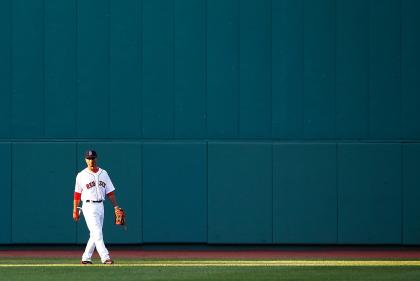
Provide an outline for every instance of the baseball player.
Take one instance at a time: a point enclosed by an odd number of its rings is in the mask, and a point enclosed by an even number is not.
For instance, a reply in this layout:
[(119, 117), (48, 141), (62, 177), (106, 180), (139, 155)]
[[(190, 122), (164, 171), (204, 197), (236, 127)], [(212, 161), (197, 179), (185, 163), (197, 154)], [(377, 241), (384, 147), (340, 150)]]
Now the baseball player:
[(93, 150), (89, 150), (85, 152), (86, 168), (78, 173), (76, 179), (74, 195), (73, 212), (73, 219), (77, 222), (79, 219), (80, 214), (78, 208), (80, 201), (83, 201), (82, 210), (88, 228), (90, 232), (90, 237), (88, 241), (84, 252), (82, 256), (81, 264), (92, 264), (92, 257), (95, 247), (103, 264), (112, 264), (114, 263), (110, 256), (108, 251), (104, 243), (102, 230), (104, 217), (104, 207), (103, 203), (106, 196), (110, 200), (115, 209), (119, 209), (114, 193), (115, 189), (107, 172), (96, 165), (97, 152)]

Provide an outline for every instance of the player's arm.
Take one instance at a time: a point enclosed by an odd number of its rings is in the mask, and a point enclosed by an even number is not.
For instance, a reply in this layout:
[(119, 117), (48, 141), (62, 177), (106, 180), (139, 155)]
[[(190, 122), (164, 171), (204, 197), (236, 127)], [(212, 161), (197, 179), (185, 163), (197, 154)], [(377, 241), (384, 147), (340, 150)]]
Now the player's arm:
[(106, 193), (106, 195), (111, 202), (114, 208), (118, 208), (118, 204), (116, 199), (114, 191), (115, 191), (115, 188), (107, 172), (105, 172), (105, 181), (107, 182), (105, 191)]
[(79, 219), (80, 214), (78, 209), (81, 199), (81, 195), (83, 191), (83, 189), (79, 183), (79, 178), (80, 174), (79, 173), (76, 177), (75, 187), (74, 191), (73, 206), (73, 219), (77, 222)]
[(73, 209), (73, 219), (76, 221), (80, 220), (79, 219), (79, 215), (78, 208), (80, 203), (81, 197), (81, 193), (75, 192), (74, 192)]
[(112, 191), (111, 193), (110, 191), (107, 195), (108, 198), (111, 202), (114, 208), (117, 208), (118, 206), (118, 205), (114, 192)]
[(114, 217), (115, 223), (116, 225), (125, 226), (125, 230), (126, 229), (125, 216), (126, 218), (125, 212), (123, 209), (118, 206), (115, 196), (114, 191), (112, 191), (107, 194), (107, 195), (109, 199), (114, 207)]

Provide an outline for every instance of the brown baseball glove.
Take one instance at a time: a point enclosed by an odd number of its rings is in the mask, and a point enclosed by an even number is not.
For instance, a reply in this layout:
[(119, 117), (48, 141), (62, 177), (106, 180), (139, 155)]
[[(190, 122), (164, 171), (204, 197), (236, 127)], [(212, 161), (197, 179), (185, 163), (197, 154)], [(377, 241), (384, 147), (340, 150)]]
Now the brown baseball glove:
[(126, 223), (126, 216), (125, 211), (121, 208), (118, 207), (114, 209), (115, 224), (117, 225), (124, 226)]

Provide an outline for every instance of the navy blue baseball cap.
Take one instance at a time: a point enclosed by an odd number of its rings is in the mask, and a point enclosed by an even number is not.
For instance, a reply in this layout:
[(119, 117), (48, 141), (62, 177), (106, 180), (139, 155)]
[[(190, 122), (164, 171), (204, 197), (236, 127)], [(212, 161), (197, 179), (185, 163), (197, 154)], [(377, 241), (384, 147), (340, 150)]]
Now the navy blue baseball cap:
[(85, 153), (85, 158), (88, 159), (95, 159), (97, 156), (97, 154), (95, 150), (87, 150)]

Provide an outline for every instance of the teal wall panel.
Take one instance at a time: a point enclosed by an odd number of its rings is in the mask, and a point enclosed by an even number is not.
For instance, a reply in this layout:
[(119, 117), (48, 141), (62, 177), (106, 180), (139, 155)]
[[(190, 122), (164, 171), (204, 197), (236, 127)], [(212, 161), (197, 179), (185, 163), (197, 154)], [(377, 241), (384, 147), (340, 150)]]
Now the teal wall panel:
[(11, 119), (11, 136), (18, 138), (36, 138), (43, 137), (44, 133), (44, 4), (43, 0), (27, 1), (23, 0), (12, 1), (12, 58), (13, 64), (11, 72), (12, 92)]
[(2, 180), (0, 187), (0, 191), (2, 195), (2, 206), (3, 212), (0, 213), (1, 226), (0, 237), (0, 244), (7, 244), (11, 242), (11, 232), (12, 228), (11, 221), (12, 208), (11, 193), (12, 184), (11, 179), (11, 145), (8, 143), (0, 143), (0, 177)]
[(403, 244), (420, 244), (420, 206), (419, 202), (420, 194), (420, 175), (419, 171), (420, 163), (420, 144), (403, 144), (402, 159), (403, 196), (402, 200), (403, 204)]
[(272, 73), (272, 138), (299, 139), (303, 139), (303, 67), (304, 63), (303, 54), (303, 0), (279, 0), (277, 1), (272, 1), (272, 57), (271, 61)]
[(10, 108), (11, 102), (11, 64), (12, 66), (11, 55), (12, 48), (11, 45), (11, 21), (12, 17), (11, 12), (11, 1), (2, 1), (0, 4), (0, 34), (2, 34), (2, 44), (0, 44), (0, 113), (0, 138), (5, 137), (10, 137), (10, 118), (11, 112)]
[(174, 81), (173, 30), (173, 1), (167, 0), (143, 0), (143, 11), (142, 33), (143, 51), (142, 56), (143, 60), (142, 71), (143, 76), (142, 107), (143, 137), (148, 138), (172, 138), (174, 135), (174, 88), (173, 90)]
[(337, 209), (336, 174), (336, 144), (280, 144), (274, 145), (273, 158), (273, 217), (273, 231), (275, 243), (309, 243), (314, 244), (318, 243), (333, 244), (337, 243)]
[(116, 0), (110, 0), (109, 49), (110, 59), (109, 63), (110, 73), (109, 81), (110, 85), (109, 109), (109, 132), (111, 136), (115, 136), (131, 138), (142, 136), (141, 121), (142, 108), (141, 103), (141, 66), (142, 62), (141, 55), (141, 22), (142, 20), (141, 1), (135, 0), (120, 1)]
[(401, 167), (401, 145), (397, 144), (338, 144), (338, 242), (342, 244), (398, 244), (402, 242), (402, 193), (401, 178), (402, 174)]
[(109, 10), (108, 1), (96, 0), (77, 1), (77, 81), (78, 99), (77, 122), (78, 136), (85, 138), (100, 137), (102, 138), (108, 136), (109, 132), (109, 30)]
[(304, 0), (304, 73), (303, 77), (304, 89), (304, 137), (309, 139), (316, 138), (335, 138), (335, 97), (334, 86), (335, 76), (334, 69), (335, 57), (334, 59), (335, 33), (334, 25), (335, 19), (335, 4), (334, 0), (322, 0), (318, 1), (308, 0)]
[(205, 37), (205, 0), (174, 0), (174, 10), (174, 96), (174, 125), (175, 137), (186, 138), (201, 138), (206, 137), (205, 112), (206, 114), (205, 67)]
[(365, 139), (369, 136), (369, 2), (362, 0), (343, 0), (336, 2), (336, 60), (335, 64), (336, 78), (336, 138)]
[[(331, 0), (224, 1), (164, 0), (130, 0), (119, 2), (115, 0), (57, 1), (50, 0), (14, 1), (7, 0), (1, 3), (2, 43), (0, 53), (0, 137), (24, 139), (124, 138), (253, 139), (257, 138), (299, 140), (307, 139), (418, 140), (420, 136), (418, 85), (419, 62), (418, 1), (406, 0), (335, 1)], [(99, 118), (94, 131), (88, 119), (93, 103), (96, 108), (94, 115)]]
[[(142, 243), (142, 208), (141, 204), (142, 198), (142, 166), (141, 161), (142, 153), (141, 144), (137, 143), (111, 143), (83, 142), (78, 144), (77, 151), (77, 173), (87, 167), (84, 158), (84, 152), (89, 149), (94, 149), (98, 152), (97, 165), (107, 171), (115, 188), (115, 195), (119, 206), (125, 210), (127, 214), (127, 230), (117, 226), (114, 223), (114, 210), (110, 201), (106, 200), (104, 203), (105, 210), (103, 231), (104, 237), (106, 243)], [(86, 244), (89, 238), (89, 233), (83, 217), (78, 223), (77, 236), (77, 243)], [(73, 180), (75, 182), (76, 173)]]
[(12, 243), (71, 243), (76, 241), (76, 225), (72, 218), (73, 199), (76, 146), (71, 143), (15, 143), (12, 147), (12, 180), (13, 184), (12, 191)]
[(271, 137), (271, 39), (271, 6), (269, 0), (262, 0), (258, 1), (250, 0), (240, 0), (240, 28), (239, 32), (240, 44), (239, 52), (240, 58), (240, 99), (239, 103), (240, 109), (240, 137), (263, 138)]
[(370, 79), (369, 83), (370, 87), (369, 107), (370, 125), (370, 137), (374, 139), (399, 139), (401, 136), (401, 38), (401, 1), (395, 0), (371, 0), (369, 9), (370, 13), (369, 18), (370, 25), (369, 32), (370, 59), (369, 70)]
[(266, 144), (224, 143), (210, 143), (208, 147), (208, 243), (272, 243), (272, 158), (272, 145)]
[(172, 143), (168, 144), (162, 143), (147, 144), (143, 145), (143, 222), (143, 242), (207, 242), (207, 206), (206, 163), (206, 145), (202, 143)]
[(47, 0), (45, 2), (45, 104), (45, 137), (73, 137), (77, 134), (76, 127), (77, 100), (76, 61), (76, 2), (72, 0), (59, 1)]
[[(57, 147), (63, 147), (67, 166), (74, 162), (67, 198), (71, 197), (77, 168), (84, 167), (83, 150), (94, 145), (103, 157), (100, 161), (122, 189), (121, 204), (128, 212), (129, 228), (127, 234), (112, 225), (112, 208), (107, 207), (105, 235), (111, 243), (140, 243), (144, 241), (216, 243), (371, 243), (420, 244), (416, 236), (418, 232), (414, 201), (420, 183), (415, 171), (418, 144), (420, 139), (420, 64), (419, 1), (413, 0), (137, 0), (87, 0), (83, 1), (63, 0), (5, 0), (0, 3), (0, 146), (0, 153), (10, 147), (10, 161), (1, 158), (0, 164), (10, 169), (11, 195), (22, 196), (31, 180), (18, 177), (21, 168), (18, 164), (27, 154), (32, 158), (23, 167), (39, 181), (59, 177), (56, 169), (44, 171), (49, 163), (43, 152), (61, 156)], [(190, 233), (176, 227), (176, 219), (156, 229), (153, 218), (164, 219), (172, 205), (162, 206), (158, 213), (151, 212), (158, 189), (168, 197), (178, 190), (188, 191), (203, 177), (201, 169), (205, 169), (205, 180), (195, 192), (200, 199), (209, 196), (207, 201), (190, 205), (199, 218), (188, 226)], [(86, 243), (87, 233), (84, 223), (63, 226), (72, 234), (58, 238), (38, 230), (32, 238), (21, 232), (26, 222), (15, 222), (16, 235), (0, 237), (11, 243)], [(18, 212), (10, 215), (10, 222), (25, 216), (21, 201), (15, 207), (11, 198), (9, 207)], [(145, 141), (147, 148), (147, 174), (144, 178), (142, 148)], [(196, 170), (187, 187), (182, 185), (188, 169)], [(297, 210), (293, 213), (281, 209), (290, 205), (291, 210), (303, 205), (316, 211)], [(142, 197), (144, 179), (152, 199)], [(143, 207), (148, 204), (147, 227), (143, 222)], [(313, 219), (323, 218), (320, 229), (314, 229)], [(60, 209), (56, 216), (68, 216), (72, 220), (67, 210)], [(335, 163), (332, 149), (335, 145), (340, 149)], [(185, 209), (176, 209), (172, 216), (185, 213)], [(155, 154), (166, 164), (162, 166), (153, 158)], [(29, 194), (36, 199), (42, 198), (31, 189)], [(159, 178), (159, 172), (167, 173), (169, 178)], [(187, 166), (194, 161), (202, 163), (195, 167)], [(186, 201), (191, 197), (175, 194)], [(209, 185), (208, 194), (200, 193)], [(333, 210), (334, 195), (337, 211)], [(37, 208), (35, 216), (42, 216)]]
[(401, 2), (402, 6), (401, 46), (402, 50), (401, 64), (402, 90), (401, 94), (402, 102), (402, 130), (403, 138), (408, 139), (420, 139), (420, 111), (418, 110), (420, 107), (420, 98), (418, 93), (420, 92), (420, 51), (420, 38), (419, 33), (420, 19), (419, 15), (420, 7), (420, 1), (414, 0), (405, 0)]
[(206, 51), (207, 55), (206, 66), (206, 74), (207, 132), (209, 138), (233, 138), (239, 136), (239, 32), (239, 0), (213, 0), (207, 1), (206, 28), (207, 35), (206, 42)]

